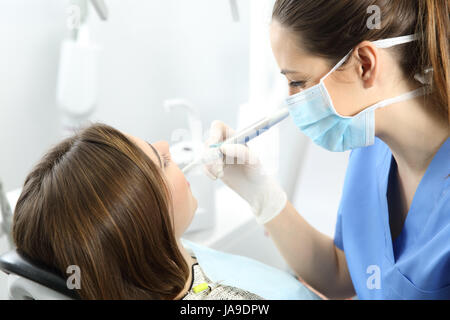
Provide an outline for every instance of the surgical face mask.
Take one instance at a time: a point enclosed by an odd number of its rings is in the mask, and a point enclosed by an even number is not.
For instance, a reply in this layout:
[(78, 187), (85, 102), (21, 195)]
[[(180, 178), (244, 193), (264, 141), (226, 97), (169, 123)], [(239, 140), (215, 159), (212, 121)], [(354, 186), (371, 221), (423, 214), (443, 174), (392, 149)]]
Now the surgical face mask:
[[(289, 97), (286, 100), (290, 115), (296, 124), (304, 134), (311, 138), (315, 143), (324, 148), (331, 151), (344, 151), (356, 148), (373, 145), (375, 136), (375, 110), (379, 108), (426, 94), (426, 87), (422, 87), (418, 89), (393, 98), (381, 101), (363, 110), (354, 116), (342, 116), (337, 113), (335, 109), (331, 98), (325, 86), (324, 81), (329, 75), (342, 65), (351, 54), (352, 50), (342, 59), (322, 78), (318, 84)], [(410, 35), (401, 37), (379, 40), (372, 43), (379, 48), (386, 48), (417, 40), (417, 35)]]

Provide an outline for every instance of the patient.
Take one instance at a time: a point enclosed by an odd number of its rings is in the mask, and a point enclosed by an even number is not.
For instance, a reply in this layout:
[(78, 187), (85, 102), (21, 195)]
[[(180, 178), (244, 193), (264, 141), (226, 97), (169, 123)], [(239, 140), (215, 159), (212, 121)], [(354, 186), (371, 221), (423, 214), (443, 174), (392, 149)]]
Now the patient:
[(169, 147), (166, 142), (149, 143), (138, 138), (123, 133), (107, 125), (96, 123), (87, 127), (53, 147), (33, 169), (26, 178), (23, 189), (15, 209), (13, 225), (13, 237), (19, 252), (56, 270), (62, 277), (67, 278), (66, 270), (69, 265), (77, 265), (81, 271), (81, 289), (77, 289), (78, 296), (83, 299), (262, 299), (258, 295), (235, 287), (218, 284), (198, 292), (196, 284), (211, 283), (196, 260), (192, 251), (188, 251), (181, 243), (181, 236), (191, 223), (197, 207), (197, 201), (193, 196), (188, 182), (179, 168), (170, 160)]
[(81, 130), (52, 148), (26, 177), (22, 191), (15, 208), (13, 224), (13, 238), (19, 252), (47, 266), (66, 279), (72, 273), (66, 274), (67, 266), (76, 265), (80, 271), (81, 289), (75, 289), (80, 299), (161, 299), (168, 300), (187, 299), (317, 299), (321, 298), (290, 274), (248, 258), (221, 252), (187, 241), (181, 237), (190, 224), (197, 208), (197, 202), (184, 175), (175, 163), (171, 161), (168, 144), (164, 142), (149, 143), (138, 138), (123, 133), (105, 124), (95, 123)]

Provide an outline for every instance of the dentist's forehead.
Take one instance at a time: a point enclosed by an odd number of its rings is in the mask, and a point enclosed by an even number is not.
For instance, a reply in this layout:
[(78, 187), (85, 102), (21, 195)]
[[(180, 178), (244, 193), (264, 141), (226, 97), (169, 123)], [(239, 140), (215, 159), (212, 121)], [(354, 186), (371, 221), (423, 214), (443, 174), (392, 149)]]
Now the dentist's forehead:
[[(316, 55), (307, 52), (302, 46), (299, 36), (283, 26), (275, 20), (271, 23), (270, 30), (270, 37), (272, 50), (282, 74), (294, 76), (298, 78), (306, 78), (318, 74), (317, 70), (327, 69), (329, 66), (326, 60)], [(318, 73), (321, 74), (322, 70)]]

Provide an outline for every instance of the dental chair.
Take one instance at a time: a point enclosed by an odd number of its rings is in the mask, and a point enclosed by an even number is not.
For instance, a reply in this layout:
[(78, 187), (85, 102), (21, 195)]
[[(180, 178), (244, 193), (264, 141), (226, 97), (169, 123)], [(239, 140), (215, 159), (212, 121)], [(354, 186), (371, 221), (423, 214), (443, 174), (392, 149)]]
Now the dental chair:
[(8, 275), (8, 290), (9, 298), (13, 300), (60, 300), (79, 299), (77, 293), (73, 290), (68, 289), (65, 279), (57, 274), (52, 270), (40, 264), (35, 262), (21, 254), (16, 250), (12, 250), (0, 256), (0, 269)]
[(78, 297), (75, 291), (67, 288), (66, 281), (54, 271), (34, 261), (20, 253), (15, 249), (10, 230), (11, 230), (13, 211), (16, 203), (21, 191), (20, 189), (11, 192), (7, 195), (4, 191), (2, 182), (0, 178), (0, 239), (4, 242), (3, 236), (5, 236), (7, 245), (10, 250), (0, 256), (0, 270), (7, 274), (7, 281), (8, 295), (10, 299), (19, 300), (27, 300), (31, 299), (35, 300), (68, 299), (77, 299)]

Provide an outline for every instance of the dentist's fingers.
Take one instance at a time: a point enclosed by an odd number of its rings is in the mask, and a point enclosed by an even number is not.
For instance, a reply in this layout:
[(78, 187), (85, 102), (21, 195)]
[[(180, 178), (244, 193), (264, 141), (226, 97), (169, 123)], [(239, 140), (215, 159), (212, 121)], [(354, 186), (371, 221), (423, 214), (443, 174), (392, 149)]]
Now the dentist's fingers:
[(206, 173), (208, 177), (214, 180), (222, 178), (224, 173), (223, 172), (223, 164), (221, 165), (215, 164), (217, 165), (205, 165), (203, 168), (204, 172)]
[(204, 164), (203, 169), (207, 176), (214, 180), (223, 176), (223, 165), (224, 165), (222, 152), (217, 148), (212, 148), (206, 147), (202, 157)]
[(203, 155), (204, 163), (203, 169), (208, 177), (214, 180), (222, 178), (224, 174), (224, 170), (225, 166), (229, 167), (233, 166), (242, 165), (253, 167), (259, 167), (259, 160), (257, 156), (249, 150), (248, 146), (241, 144), (224, 144), (217, 148), (206, 148)]
[(255, 153), (250, 151), (247, 145), (243, 144), (225, 144), (218, 147), (224, 156), (224, 160), (225, 164), (236, 164), (257, 165), (259, 164), (259, 160)]
[(209, 136), (204, 145), (204, 152), (203, 159), (207, 159), (203, 169), (208, 177), (214, 180), (223, 177), (223, 168), (224, 164), (223, 159), (223, 155), (220, 150), (216, 147), (210, 147), (210, 146), (221, 142), (233, 135), (236, 132), (223, 122), (218, 120), (214, 120), (211, 124), (209, 132)]
[[(203, 169), (204, 172), (210, 179), (215, 180), (220, 179), (222, 178), (224, 174), (223, 171), (223, 167), (220, 168), (210, 169), (206, 166), (204, 166)], [(213, 172), (215, 173), (212, 173)]]
[(209, 178), (213, 180), (217, 180), (218, 178), (217, 176), (213, 175), (210, 171), (207, 166), (203, 166), (203, 171)]
[(216, 120), (212, 122), (210, 127), (209, 136), (205, 143), (205, 146), (209, 147), (210, 145), (215, 144), (221, 142), (235, 134), (235, 130), (232, 129), (227, 125), (221, 121), (217, 120)]

